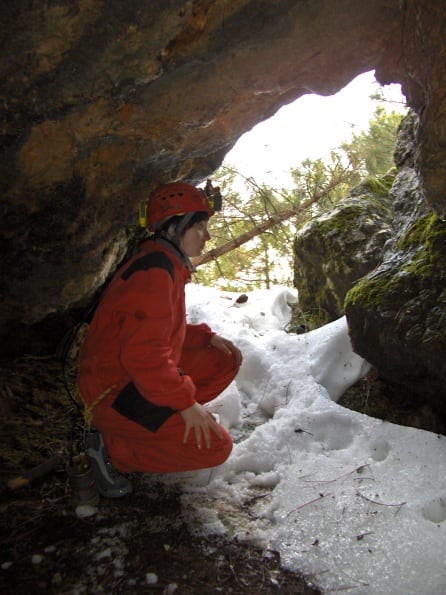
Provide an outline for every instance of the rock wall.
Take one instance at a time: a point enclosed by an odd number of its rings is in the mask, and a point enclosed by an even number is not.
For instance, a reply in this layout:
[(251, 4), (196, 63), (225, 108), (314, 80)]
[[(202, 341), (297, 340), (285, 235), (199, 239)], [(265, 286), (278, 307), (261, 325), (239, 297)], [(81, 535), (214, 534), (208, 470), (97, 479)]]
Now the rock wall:
[(446, 418), (446, 295), (446, 223), (426, 205), (414, 166), (415, 138), (418, 122), (412, 113), (403, 122), (395, 154), (396, 163), (399, 171), (390, 193), (393, 202), (394, 218), (392, 238), (386, 243), (381, 264), (359, 281), (346, 295), (345, 308), (350, 336), (356, 352), (375, 365), (383, 378), (399, 386), (422, 402), (428, 402), (444, 422)]
[(366, 182), (357, 187), (331, 211), (308, 224), (297, 234), (295, 242), (295, 284), (299, 292), (299, 306), (309, 319), (320, 325), (346, 314), (354, 350), (374, 365), (382, 378), (398, 390), (422, 403), (428, 402), (442, 420), (446, 420), (446, 361), (446, 224), (425, 202), (415, 167), (416, 139), (419, 119), (412, 111), (402, 120), (394, 153), (397, 172), (384, 178), (383, 184)]
[[(426, 201), (442, 217), (446, 215), (446, 157), (445, 4), (440, 0), (376, 0), (360, 3), (356, 0), (190, 0), (48, 0), (41, 2), (19, 0), (0, 4), (0, 117), (1, 267), (0, 344), (4, 353), (30, 348), (28, 335), (19, 332), (88, 301), (124, 253), (123, 227), (136, 221), (137, 205), (159, 182), (180, 179), (198, 182), (211, 174), (240, 135), (284, 105), (306, 93), (333, 94), (360, 73), (374, 69), (380, 83), (399, 82), (420, 119), (416, 142), (415, 166)], [(56, 322), (51, 328), (55, 341), (61, 331)]]

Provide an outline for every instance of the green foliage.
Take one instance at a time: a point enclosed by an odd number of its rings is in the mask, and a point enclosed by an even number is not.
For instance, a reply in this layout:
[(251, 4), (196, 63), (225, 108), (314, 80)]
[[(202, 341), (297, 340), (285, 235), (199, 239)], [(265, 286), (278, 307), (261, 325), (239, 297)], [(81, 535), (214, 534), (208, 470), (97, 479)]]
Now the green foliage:
[[(268, 288), (277, 283), (289, 284), (291, 276), (282, 276), (283, 270), (290, 271), (292, 263), (288, 247), (292, 239), (295, 228), (291, 221), (279, 223), (273, 230), (268, 230), (254, 237), (247, 243), (207, 264), (200, 266), (195, 275), (199, 282), (206, 285), (217, 285), (224, 290), (235, 291), (241, 288), (249, 290), (262, 287)], [(243, 186), (240, 191), (236, 190), (237, 184), (237, 171), (228, 167), (222, 167), (214, 177), (214, 182), (220, 186), (224, 199), (224, 213), (211, 218), (209, 228), (212, 238), (207, 247), (209, 250), (239, 236), (249, 229), (255, 228), (269, 217), (294, 205), (293, 196), (284, 191), (278, 192), (270, 188), (257, 185), (253, 179), (244, 179)]]
[(395, 146), (397, 130), (401, 120), (401, 115), (396, 112), (386, 112), (380, 104), (375, 111), (374, 118), (370, 121), (368, 130), (353, 136), (349, 142), (342, 143), (340, 148), (348, 158), (356, 175), (361, 179), (368, 176), (370, 177), (381, 176), (394, 166), (393, 152)]
[(397, 245), (401, 252), (400, 259), (395, 258), (392, 267), (378, 269), (371, 275), (360, 280), (347, 294), (345, 300), (345, 311), (365, 311), (370, 319), (378, 319), (383, 312), (388, 323), (381, 328), (381, 332), (387, 334), (387, 340), (413, 347), (422, 344), (434, 352), (437, 347), (443, 352), (446, 345), (446, 322), (444, 314), (446, 307), (446, 278), (444, 262), (444, 255), (446, 247), (446, 224), (435, 214), (427, 214), (416, 221), (399, 240)]
[[(268, 288), (278, 283), (292, 286), (293, 261), (291, 246), (295, 231), (312, 219), (331, 210), (350, 191), (362, 183), (375, 193), (386, 197), (394, 177), (390, 172), (394, 167), (393, 154), (398, 126), (402, 116), (395, 112), (387, 113), (382, 106), (378, 106), (367, 130), (354, 136), (331, 153), (328, 159), (307, 159), (291, 171), (294, 186), (293, 190), (277, 189), (258, 184), (251, 178), (246, 178), (232, 167), (224, 166), (215, 173), (214, 180), (221, 188), (225, 203), (223, 213), (212, 218), (209, 226), (212, 238), (207, 247), (210, 250), (226, 244), (250, 230), (254, 236), (248, 242), (206, 264), (200, 265), (196, 273), (197, 282), (207, 285), (218, 286), (224, 290), (235, 291), (242, 289)], [(283, 213), (290, 211), (289, 218), (255, 235), (255, 229), (273, 216)], [(301, 206), (310, 203), (304, 210)]]

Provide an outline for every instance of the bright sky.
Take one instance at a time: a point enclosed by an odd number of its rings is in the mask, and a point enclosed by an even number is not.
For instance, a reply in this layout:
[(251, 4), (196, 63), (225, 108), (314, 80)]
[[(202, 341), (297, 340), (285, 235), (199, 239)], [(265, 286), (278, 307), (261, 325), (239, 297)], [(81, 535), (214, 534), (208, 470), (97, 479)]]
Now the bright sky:
[[(287, 186), (291, 180), (288, 174), (290, 168), (298, 166), (301, 161), (308, 157), (313, 159), (328, 155), (331, 149), (337, 148), (341, 142), (350, 138), (352, 134), (367, 129), (378, 102), (370, 100), (370, 96), (382, 87), (376, 82), (373, 71), (359, 76), (334, 96), (325, 97), (314, 95), (305, 95), (289, 105), (283, 107), (270, 119), (260, 123), (242, 136), (230, 152), (226, 155), (225, 164), (233, 166), (245, 176), (253, 176), (259, 184), (264, 182), (274, 187)], [(385, 99), (404, 103), (405, 99), (401, 92), (401, 85), (389, 85), (383, 88)], [(398, 106), (383, 102), (385, 109), (397, 110)], [(402, 105), (398, 108), (403, 112), (406, 108)]]
[[(342, 393), (369, 369), (369, 365), (352, 351), (345, 318), (303, 335), (288, 334), (283, 330), (290, 319), (289, 302), (297, 298), (286, 288), (251, 292), (245, 304), (236, 304), (237, 295), (191, 284), (187, 290), (188, 314), (190, 322), (206, 322), (219, 333), (231, 339), (242, 349), (244, 360), (239, 375), (212, 407), (230, 431), (237, 443), (228, 461), (218, 469), (191, 474), (183, 479), (185, 519), (189, 518), (195, 532), (231, 535), (280, 552), (282, 563), (288, 568), (306, 575), (324, 593), (345, 592), (352, 595), (438, 595), (446, 593), (446, 437), (428, 432), (385, 422), (341, 407), (336, 402)], [(156, 483), (160, 476), (147, 480)]]

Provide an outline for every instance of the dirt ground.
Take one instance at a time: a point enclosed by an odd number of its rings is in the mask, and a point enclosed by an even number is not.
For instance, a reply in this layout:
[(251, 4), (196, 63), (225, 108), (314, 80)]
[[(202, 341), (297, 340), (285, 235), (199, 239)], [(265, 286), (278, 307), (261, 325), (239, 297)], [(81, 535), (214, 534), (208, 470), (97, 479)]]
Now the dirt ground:
[[(256, 594), (282, 593), (302, 594), (319, 593), (311, 585), (311, 577), (302, 577), (282, 569), (278, 552), (264, 550), (228, 536), (203, 536), (195, 533), (187, 521), (191, 513), (179, 488), (167, 488), (164, 483), (132, 475), (134, 493), (121, 500), (101, 499), (96, 514), (79, 518), (75, 512), (66, 467), (71, 450), (76, 454), (82, 426), (82, 417), (67, 393), (66, 386), (72, 387), (75, 369), (63, 369), (58, 358), (41, 358), (25, 357), (12, 361), (0, 362), (0, 413), (3, 424), (0, 439), (0, 590), (1, 595), (129, 594), (209, 594), (213, 593)], [(425, 405), (418, 404), (386, 387), (373, 371), (341, 398), (340, 404), (389, 421), (443, 433), (445, 428)], [(62, 457), (54, 470), (24, 486), (12, 489), (10, 483), (56, 454)]]
[[(149, 489), (141, 476), (133, 476), (134, 493), (121, 500), (101, 499), (96, 514), (79, 519), (73, 507), (72, 492), (65, 467), (72, 440), (79, 432), (80, 415), (66, 393), (60, 364), (56, 358), (41, 359), (28, 357), (0, 364), (0, 412), (3, 422), (0, 437), (0, 588), (1, 595), (42, 594), (156, 594), (209, 594), (213, 593), (256, 594), (282, 593), (304, 594), (319, 593), (310, 585), (311, 581), (283, 569), (277, 552), (264, 550), (228, 537), (194, 535), (186, 522), (180, 492), (152, 482)], [(10, 482), (25, 476), (27, 471), (58, 453), (63, 458), (54, 470), (24, 486), (12, 489)]]

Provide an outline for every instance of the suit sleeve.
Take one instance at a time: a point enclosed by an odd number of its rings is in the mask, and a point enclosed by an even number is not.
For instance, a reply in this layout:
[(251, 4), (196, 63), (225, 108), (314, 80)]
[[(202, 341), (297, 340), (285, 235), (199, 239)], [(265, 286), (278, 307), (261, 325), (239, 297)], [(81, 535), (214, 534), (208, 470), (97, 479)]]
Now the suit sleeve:
[(195, 386), (191, 378), (185, 375), (181, 376), (173, 356), (170, 338), (173, 332), (174, 311), (173, 294), (173, 282), (168, 272), (159, 268), (153, 268), (143, 274), (135, 274), (126, 283), (130, 284), (125, 289), (125, 299), (120, 305), (116, 313), (119, 330), (119, 339), (121, 347), (120, 358), (121, 364), (141, 394), (151, 402), (160, 406), (167, 406), (181, 411), (195, 403)]
[(204, 347), (208, 346), (211, 340), (215, 333), (205, 322), (200, 324), (188, 324), (186, 330), (185, 347), (191, 348), (196, 347)]

